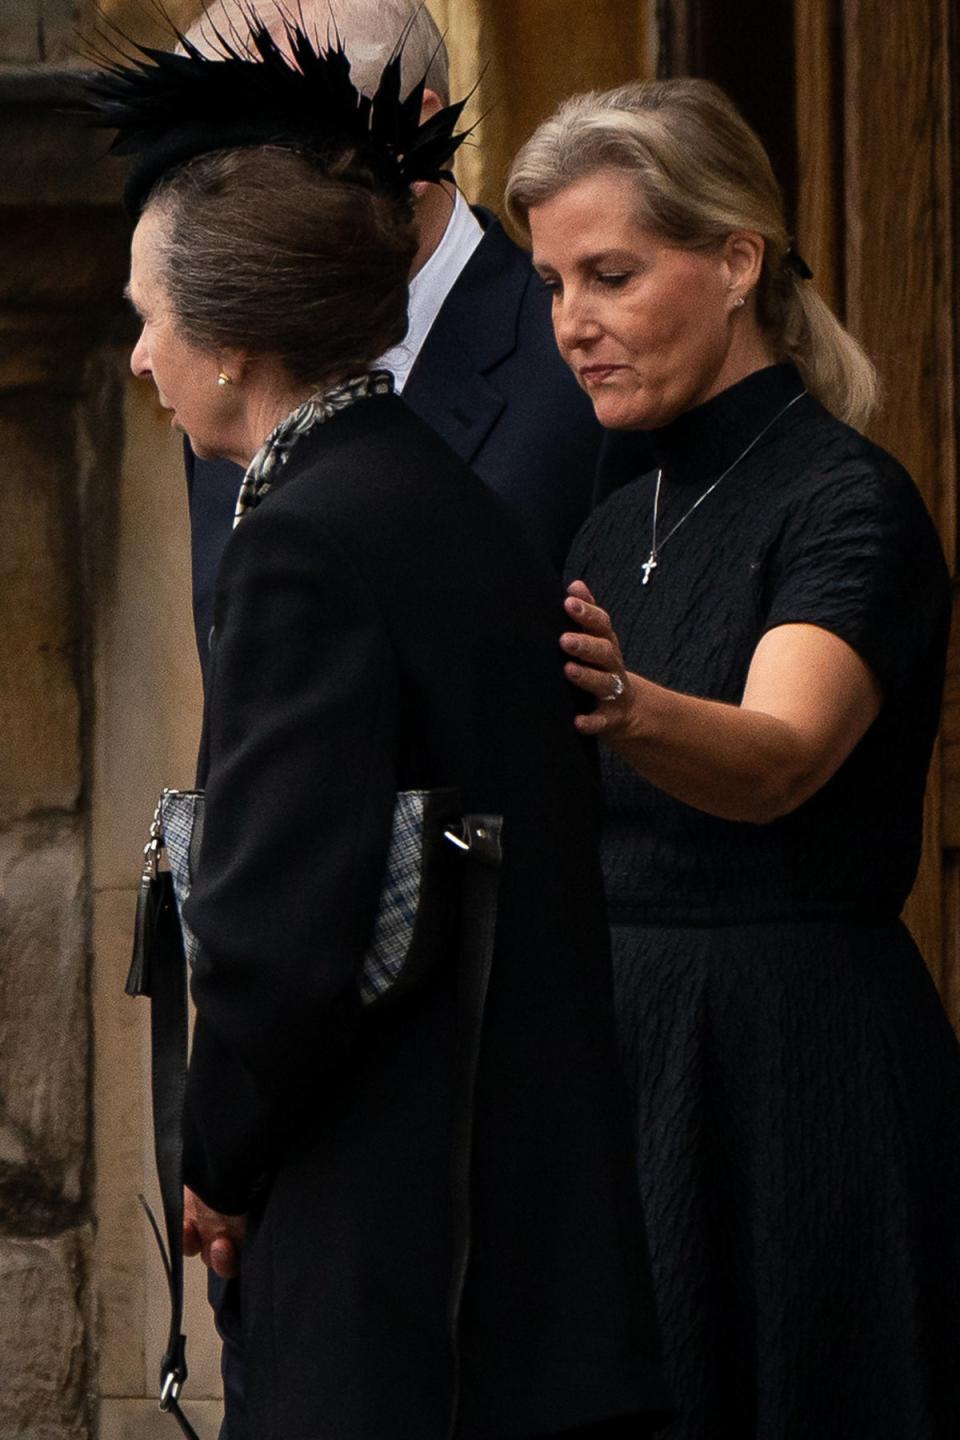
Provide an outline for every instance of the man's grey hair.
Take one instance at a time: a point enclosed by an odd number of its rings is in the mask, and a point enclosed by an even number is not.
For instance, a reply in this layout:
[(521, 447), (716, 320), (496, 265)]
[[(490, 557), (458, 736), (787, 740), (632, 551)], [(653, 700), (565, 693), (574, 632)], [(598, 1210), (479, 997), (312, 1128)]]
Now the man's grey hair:
[(372, 94), (388, 61), (403, 37), (402, 74), (403, 94), (407, 94), (422, 77), (444, 104), (449, 102), (448, 56), (443, 38), (425, 3), (420, 0), (211, 0), (189, 31), (189, 38), (205, 53), (216, 54), (216, 31), (236, 45), (247, 34), (249, 17), (255, 16), (282, 45), (285, 22), (298, 22), (314, 40), (325, 46), (340, 37), (350, 63), (353, 81), (365, 93)]

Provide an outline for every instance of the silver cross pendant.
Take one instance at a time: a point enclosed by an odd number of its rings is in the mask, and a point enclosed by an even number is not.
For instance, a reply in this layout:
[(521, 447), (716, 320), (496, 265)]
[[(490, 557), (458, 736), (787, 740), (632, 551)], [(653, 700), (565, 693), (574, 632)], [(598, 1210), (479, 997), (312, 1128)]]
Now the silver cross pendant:
[(647, 559), (641, 566), (643, 573), (643, 578), (642, 583), (645, 587), (648, 583), (652, 572), (657, 566), (656, 552), (652, 549)]

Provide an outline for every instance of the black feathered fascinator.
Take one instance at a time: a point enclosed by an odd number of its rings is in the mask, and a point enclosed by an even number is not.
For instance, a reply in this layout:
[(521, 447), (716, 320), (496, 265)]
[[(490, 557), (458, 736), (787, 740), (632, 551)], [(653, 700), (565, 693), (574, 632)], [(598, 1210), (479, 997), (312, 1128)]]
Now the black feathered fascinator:
[(134, 159), (123, 196), (126, 208), (136, 219), (142, 212), (151, 191), (162, 176), (199, 155), (216, 150), (270, 144), (288, 145), (334, 159), (353, 148), (385, 190), (404, 193), (413, 182), (453, 179), (446, 166), (469, 132), (453, 133), (467, 100), (447, 106), (420, 124), (425, 77), (401, 100), (401, 44), (385, 68), (373, 98), (363, 95), (351, 80), (351, 67), (339, 36), (333, 46), (321, 47), (290, 17), (284, 20), (289, 57), (252, 13), (247, 36), (215, 34), (214, 54), (210, 58), (171, 24), (180, 51), (168, 52), (127, 42), (127, 49), (82, 80), (81, 112), (95, 125), (117, 129), (109, 151)]

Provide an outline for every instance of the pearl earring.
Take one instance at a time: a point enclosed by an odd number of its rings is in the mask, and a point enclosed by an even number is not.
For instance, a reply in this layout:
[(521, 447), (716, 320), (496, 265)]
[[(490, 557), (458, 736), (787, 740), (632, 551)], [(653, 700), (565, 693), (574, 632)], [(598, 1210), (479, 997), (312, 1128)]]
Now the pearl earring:
[(742, 308), (745, 304), (745, 299), (743, 295), (737, 295), (734, 301), (735, 308)]
[(222, 371), (218, 374), (217, 381), (218, 386), (225, 387), (233, 383), (231, 377), (230, 377)]

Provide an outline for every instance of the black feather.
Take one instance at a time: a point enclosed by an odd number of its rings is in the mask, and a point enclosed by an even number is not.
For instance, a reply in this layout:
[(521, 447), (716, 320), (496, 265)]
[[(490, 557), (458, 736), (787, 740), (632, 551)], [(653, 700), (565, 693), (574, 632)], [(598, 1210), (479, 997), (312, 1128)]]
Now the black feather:
[(289, 57), (259, 20), (250, 13), (246, 36), (231, 26), (229, 36), (211, 27), (215, 54), (208, 56), (171, 24), (179, 51), (166, 51), (126, 41), (126, 51), (111, 39), (111, 53), (100, 56), (102, 68), (83, 78), (80, 109), (92, 124), (116, 130), (111, 152), (136, 157), (127, 192), (128, 208), (139, 214), (154, 183), (170, 169), (208, 151), (240, 145), (287, 143), (333, 157), (352, 150), (367, 162), (380, 184), (403, 192), (414, 182), (449, 178), (448, 163), (467, 135), (454, 133), (465, 102), (444, 107), (421, 126), (420, 115), (425, 82), (421, 79), (405, 100), (401, 100), (401, 45), (384, 69), (373, 99), (362, 94), (352, 81), (350, 63), (339, 36), (325, 47), (315, 44), (301, 22), (288, 15), (284, 19)]

